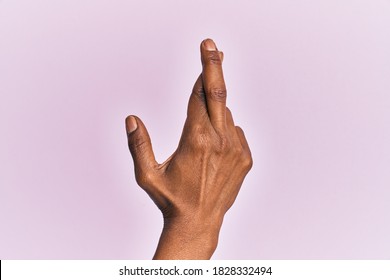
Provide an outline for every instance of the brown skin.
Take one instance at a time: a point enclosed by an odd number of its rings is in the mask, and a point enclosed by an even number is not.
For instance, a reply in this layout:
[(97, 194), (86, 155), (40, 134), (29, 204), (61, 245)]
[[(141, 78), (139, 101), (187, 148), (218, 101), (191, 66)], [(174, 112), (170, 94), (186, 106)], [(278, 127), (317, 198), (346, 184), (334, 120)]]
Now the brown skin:
[(222, 67), (223, 53), (219, 52), (211, 39), (206, 39), (201, 44), (201, 57), (203, 68), (202, 72), (195, 84), (189, 101), (186, 120), (177, 150), (162, 165), (156, 162), (152, 148), (151, 141), (145, 126), (138, 117), (130, 116), (126, 118), (126, 126), (129, 148), (133, 158), (137, 183), (146, 191), (162, 212), (164, 220), (164, 226), (154, 259), (210, 259), (217, 246), (219, 233), (224, 216), (235, 200), (245, 177), (252, 165), (252, 159), (250, 150), (242, 129), (234, 124), (231, 112), (226, 106), (226, 88), (223, 76)]

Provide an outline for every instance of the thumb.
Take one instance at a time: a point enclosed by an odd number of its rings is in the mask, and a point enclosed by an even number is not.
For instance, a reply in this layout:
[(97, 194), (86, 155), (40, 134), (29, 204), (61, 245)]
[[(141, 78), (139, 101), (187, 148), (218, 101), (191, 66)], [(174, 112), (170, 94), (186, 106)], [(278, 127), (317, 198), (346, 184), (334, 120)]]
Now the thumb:
[(138, 183), (142, 185), (149, 183), (144, 181), (150, 177), (150, 173), (158, 164), (155, 159), (154, 153), (153, 152), (150, 138), (146, 128), (142, 121), (138, 117), (134, 116), (128, 116), (126, 119), (126, 128), (128, 139), (128, 143), (129, 149), (133, 158), (136, 178)]

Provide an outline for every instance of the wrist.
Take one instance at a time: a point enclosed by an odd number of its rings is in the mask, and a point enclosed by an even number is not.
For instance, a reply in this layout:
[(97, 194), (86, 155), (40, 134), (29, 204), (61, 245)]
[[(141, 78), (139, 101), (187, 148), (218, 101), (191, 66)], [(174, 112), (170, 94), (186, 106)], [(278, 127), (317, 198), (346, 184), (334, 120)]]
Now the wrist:
[(195, 213), (170, 217), (164, 217), (164, 225), (157, 250), (154, 259), (209, 259), (212, 255), (217, 247), (219, 234), (222, 223), (223, 217), (218, 217), (206, 216)]

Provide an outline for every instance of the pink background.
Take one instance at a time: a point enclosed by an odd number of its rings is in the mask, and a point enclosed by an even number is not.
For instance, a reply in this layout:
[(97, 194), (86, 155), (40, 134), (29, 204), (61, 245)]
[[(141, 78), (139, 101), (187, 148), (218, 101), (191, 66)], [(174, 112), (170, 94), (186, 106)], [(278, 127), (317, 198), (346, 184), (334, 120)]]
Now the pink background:
[(225, 218), (215, 259), (390, 259), (390, 1), (333, 0), (315, 1), (134, 1), (123, 0), (23, 1), (1, 0), (0, 6), (0, 259), (149, 259), (153, 255), (162, 226), (161, 215), (150, 199), (135, 183), (131, 158), (127, 148), (123, 119), (129, 114), (136, 114), (144, 120), (150, 132), (158, 161), (164, 161), (176, 148), (185, 118), (187, 102), (193, 84), (200, 71), (199, 45), (203, 38), (212, 37), (225, 55), (224, 67), (228, 93), (228, 102), (236, 121), (245, 131), (253, 153), (254, 164), (234, 205)]

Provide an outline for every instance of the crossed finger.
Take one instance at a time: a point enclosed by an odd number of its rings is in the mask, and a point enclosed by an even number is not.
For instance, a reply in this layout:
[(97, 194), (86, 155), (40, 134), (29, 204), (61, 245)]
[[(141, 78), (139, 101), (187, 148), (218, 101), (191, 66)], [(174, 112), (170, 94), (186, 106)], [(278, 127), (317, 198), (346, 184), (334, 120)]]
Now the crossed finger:
[(210, 39), (206, 39), (201, 44), (201, 57), (203, 69), (202, 74), (202, 80), (206, 98), (207, 108), (211, 123), (216, 130), (222, 132), (226, 131), (226, 100), (227, 92), (223, 76), (222, 65), (223, 54), (219, 52), (214, 42)]

